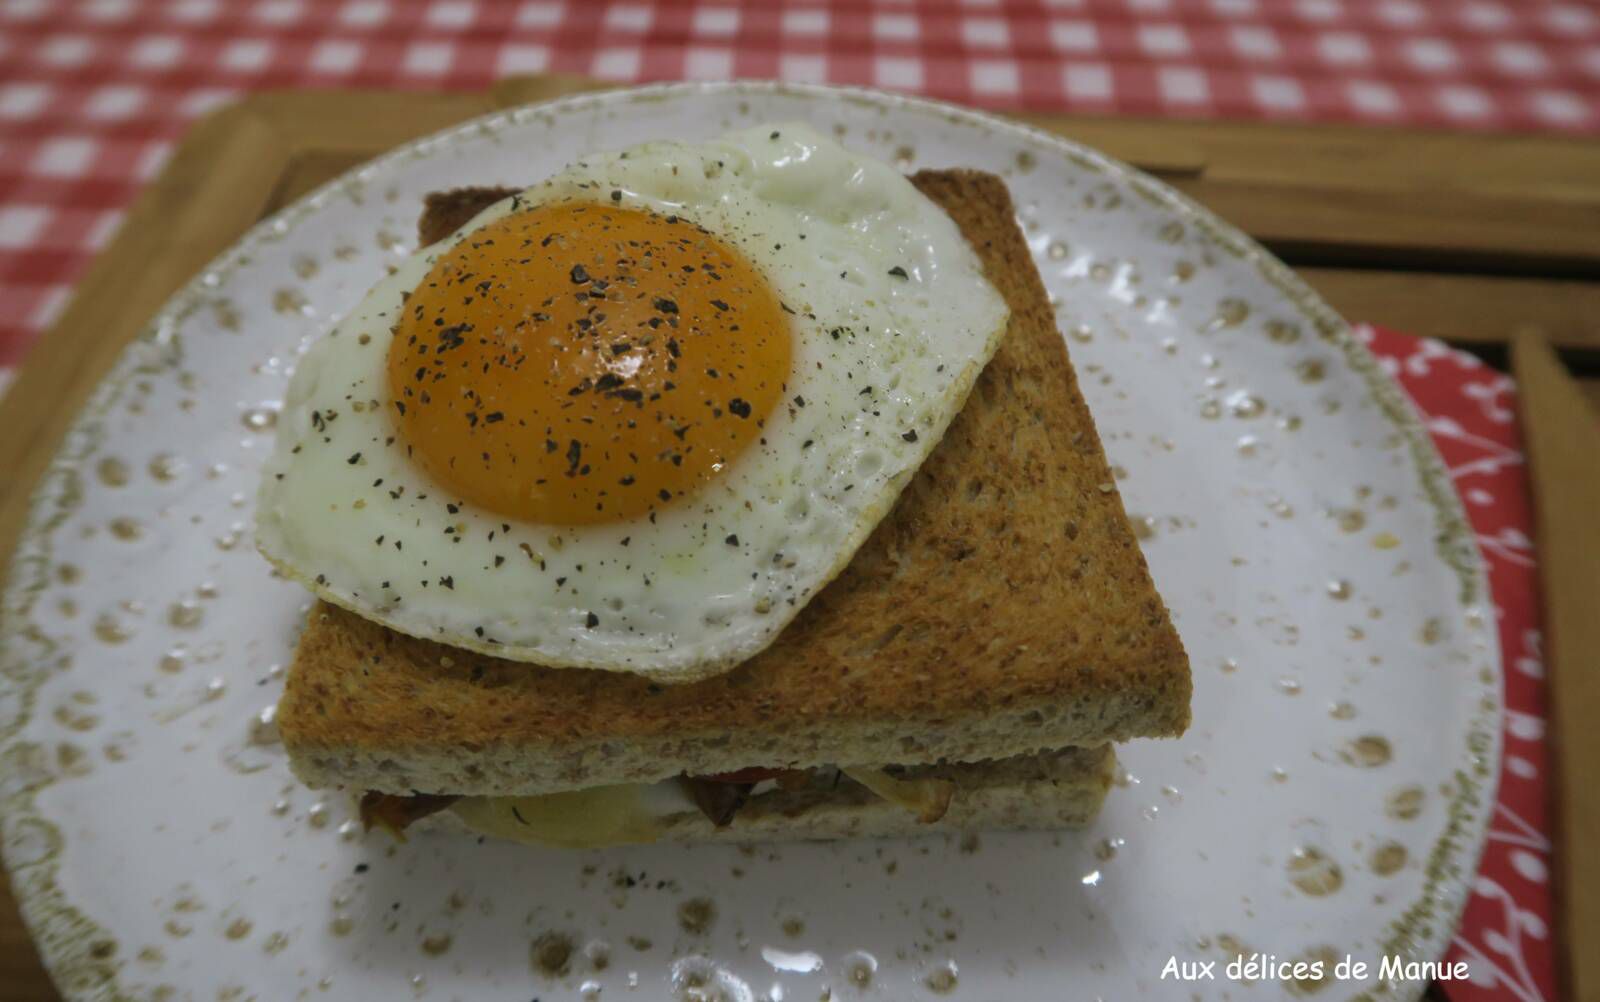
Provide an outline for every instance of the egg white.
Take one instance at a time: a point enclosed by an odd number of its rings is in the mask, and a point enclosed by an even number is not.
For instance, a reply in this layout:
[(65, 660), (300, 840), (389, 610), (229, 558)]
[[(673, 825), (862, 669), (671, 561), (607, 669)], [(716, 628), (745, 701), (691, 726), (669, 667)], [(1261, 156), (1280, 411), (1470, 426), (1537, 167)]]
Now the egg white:
[[(590, 158), (487, 210), (449, 238), (414, 254), (301, 358), (287, 391), (257, 502), (256, 543), (269, 560), (321, 597), (408, 634), (544, 666), (621, 670), (679, 683), (723, 671), (759, 652), (843, 567), (938, 441), (998, 344), (1009, 313), (953, 222), (900, 174), (881, 162), (853, 154), (802, 124), (785, 124), (742, 131), (702, 145), (663, 141)], [(406, 458), (388, 411), (385, 360), (404, 294), (419, 284), (438, 256), (476, 228), (519, 208), (563, 197), (610, 201), (618, 190), (624, 206), (683, 216), (745, 253), (793, 312), (794, 360), (785, 401), (768, 418), (762, 439), (701, 490), (647, 519), (576, 527), (516, 523), (450, 496)]]

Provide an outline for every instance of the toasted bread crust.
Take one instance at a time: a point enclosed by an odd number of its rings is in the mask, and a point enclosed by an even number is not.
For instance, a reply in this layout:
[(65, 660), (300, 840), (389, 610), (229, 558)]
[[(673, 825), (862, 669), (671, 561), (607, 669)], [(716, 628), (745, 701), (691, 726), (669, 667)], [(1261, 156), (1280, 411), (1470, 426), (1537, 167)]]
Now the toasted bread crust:
[[(921, 171), (912, 181), (955, 220), (1011, 308), (1010, 328), (959, 417), (844, 573), (816, 597), (766, 651), (725, 675), (677, 687), (616, 673), (539, 669), (404, 636), (324, 603), (314, 606), (290, 671), (278, 721), (296, 772), (311, 785), (358, 785), (398, 793), (416, 789), (508, 795), (761, 765), (874, 764), (988, 758), (1147, 736), (1175, 736), (1188, 726), (1191, 683), (1187, 659), (1141, 554), (1003, 182), (979, 171)], [(430, 198), (420, 229), (425, 243), (440, 238), (510, 190), (463, 189)]]

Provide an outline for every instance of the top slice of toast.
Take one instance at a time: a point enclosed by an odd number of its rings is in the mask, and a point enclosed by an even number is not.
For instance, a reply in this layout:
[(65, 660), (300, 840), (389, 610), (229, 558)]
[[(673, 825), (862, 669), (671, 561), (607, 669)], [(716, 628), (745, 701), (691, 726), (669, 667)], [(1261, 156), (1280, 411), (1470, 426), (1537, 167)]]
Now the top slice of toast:
[[(731, 771), (745, 767), (969, 761), (1146, 736), (1176, 736), (1188, 726), (1191, 683), (1187, 657), (1143, 559), (1003, 181), (968, 169), (919, 172), (911, 181), (957, 223), (1012, 312), (998, 351), (943, 439), (842, 574), (818, 594), (768, 649), (727, 674), (680, 686), (665, 686), (637, 676), (513, 663), (400, 634), (324, 602), (314, 606), (290, 669), (277, 720), (295, 772), (310, 785), (487, 795), (528, 795), (578, 787)], [(477, 188), (430, 196), (419, 227), (424, 245), (447, 235), (511, 189)]]

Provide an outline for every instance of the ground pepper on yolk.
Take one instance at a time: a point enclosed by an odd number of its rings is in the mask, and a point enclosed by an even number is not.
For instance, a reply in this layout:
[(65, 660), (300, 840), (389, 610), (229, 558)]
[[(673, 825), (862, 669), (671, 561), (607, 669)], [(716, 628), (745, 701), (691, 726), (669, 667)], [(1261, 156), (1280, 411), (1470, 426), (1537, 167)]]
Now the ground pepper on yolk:
[(720, 238), (680, 217), (613, 205), (571, 201), (514, 211), (478, 229), (442, 255), (406, 301), (386, 361), (392, 415), (408, 455), (458, 498), (519, 520), (564, 525), (594, 524), (636, 518), (695, 493), (755, 442), (789, 380), (793, 349), (788, 309), (755, 266)]

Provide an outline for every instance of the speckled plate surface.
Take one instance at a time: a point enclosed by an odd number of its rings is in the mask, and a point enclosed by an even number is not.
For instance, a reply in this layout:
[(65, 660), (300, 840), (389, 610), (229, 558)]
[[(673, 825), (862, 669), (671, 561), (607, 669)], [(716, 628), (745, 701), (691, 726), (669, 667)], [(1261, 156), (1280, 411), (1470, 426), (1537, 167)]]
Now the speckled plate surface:
[[(330, 185), (258, 227), (171, 302), (89, 405), (41, 489), (6, 592), (0, 708), (0, 795), (6, 863), (47, 962), (69, 996), (76, 999), (683, 998), (1007, 998), (1360, 996), (1379, 981), (1258, 981), (1162, 982), (1166, 961), (1225, 960), (1239, 949), (1292, 958), (1435, 959), (1447, 943), (1481, 844), (1497, 758), (1499, 667), (1481, 570), (1453, 491), (1412, 411), (1335, 314), (1238, 232), (1148, 178), (1085, 149), (974, 113), (883, 94), (747, 84), (678, 86), (586, 96), (494, 116), (409, 146)], [(258, 713), (272, 705), (308, 598), (253, 553), (247, 529), (256, 473), (295, 357), (410, 248), (421, 194), (461, 184), (531, 182), (587, 151), (782, 119), (806, 119), (854, 148), (909, 167), (967, 165), (1006, 177), (1154, 572), (1194, 660), (1194, 729), (1181, 741), (1132, 743), (1121, 752), (1127, 775), (1090, 831), (735, 849), (648, 847), (580, 854), (421, 836), (398, 848), (381, 832), (362, 836), (343, 803), (297, 787)]]

